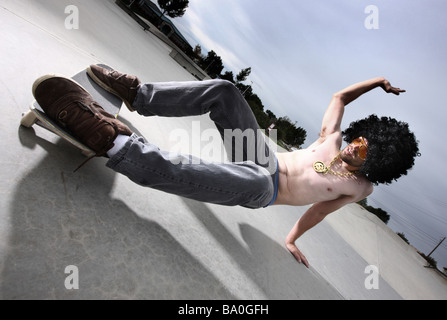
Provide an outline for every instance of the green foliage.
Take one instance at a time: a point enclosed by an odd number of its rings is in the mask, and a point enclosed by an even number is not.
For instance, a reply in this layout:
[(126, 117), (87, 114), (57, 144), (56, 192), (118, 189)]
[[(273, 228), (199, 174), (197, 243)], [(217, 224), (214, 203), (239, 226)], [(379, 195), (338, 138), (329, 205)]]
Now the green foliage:
[(404, 233), (398, 232), (397, 231), (397, 235), (404, 241), (408, 244), (410, 244), (409, 240), (407, 239)]
[[(273, 122), (276, 125), (275, 130), (277, 130), (277, 141), (283, 141), (287, 144), (294, 146), (298, 148), (303, 144), (305, 140), (307, 135), (306, 131), (302, 128), (296, 126), (296, 123), (292, 123), (292, 121), (286, 116), (278, 119), (274, 113), (270, 110), (264, 111), (264, 106), (261, 101), (259, 97), (255, 94), (246, 95), (246, 99), (254, 114), (260, 127), (260, 128), (267, 129)], [(248, 89), (247, 92), (251, 92)]]
[[(196, 63), (212, 78), (219, 78), (227, 80), (233, 83), (243, 95), (250, 106), (256, 118), (260, 128), (265, 129), (269, 127), (272, 123), (276, 124), (277, 139), (295, 147), (299, 148), (305, 141), (307, 134), (303, 128), (296, 126), (287, 116), (278, 118), (270, 110), (264, 111), (264, 106), (258, 96), (254, 93), (251, 85), (247, 85), (243, 83), (250, 76), (252, 69), (249, 67), (241, 70), (235, 77), (232, 71), (227, 71), (223, 74), (221, 74), (224, 68), (222, 58), (212, 50), (204, 56), (200, 45), (196, 45), (194, 49), (186, 50), (186, 54)], [(162, 11), (160, 18), (165, 14), (172, 18), (182, 16), (185, 12), (189, 4), (189, 0), (158, 0), (158, 4)], [(128, 5), (132, 4), (132, 10), (138, 14), (150, 20), (150, 14), (146, 11), (145, 6), (140, 6), (133, 1), (123, 0)]]
[(183, 16), (189, 4), (189, 0), (158, 0), (158, 4), (163, 11), (162, 14), (166, 14), (170, 17), (172, 18), (179, 17)]
[(269, 117), (264, 111), (264, 107), (261, 100), (260, 99), (256, 94), (252, 94), (248, 96), (247, 95), (246, 100), (247, 102), (251, 108), (257, 120), (259, 127), (265, 129), (272, 123), (270, 118)]
[(233, 83), (235, 83), (234, 80), (234, 76), (232, 71), (227, 71), (219, 77), (221, 78), (221, 79), (229, 81)]
[(250, 75), (251, 71), (251, 67), (244, 69), (242, 69), (236, 77), (236, 81), (238, 82), (241, 82), (246, 81), (247, 77)]
[(390, 218), (390, 215), (384, 210), (380, 208), (375, 208), (371, 206), (367, 205), (367, 200), (366, 198), (356, 203), (358, 204), (365, 208), (368, 211), (374, 214), (386, 224), (387, 224)]
[(299, 146), (303, 144), (306, 138), (307, 134), (304, 129), (300, 127), (296, 127), (296, 122), (293, 124), (289, 117), (285, 116), (277, 119), (276, 124), (276, 128), (278, 131), (278, 137), (277, 135), (278, 140), (282, 140), (288, 144), (295, 146)]
[(220, 74), (224, 68), (223, 63), (221, 57), (216, 54), (212, 49), (209, 53), (208, 51), (207, 57), (200, 62), (200, 65), (203, 70), (212, 78), (217, 78)]
[(425, 255), (424, 253), (418, 251), (418, 252), (427, 262), (431, 267), (436, 268), (437, 268), (437, 262), (434, 258), (430, 256), (430, 257)]

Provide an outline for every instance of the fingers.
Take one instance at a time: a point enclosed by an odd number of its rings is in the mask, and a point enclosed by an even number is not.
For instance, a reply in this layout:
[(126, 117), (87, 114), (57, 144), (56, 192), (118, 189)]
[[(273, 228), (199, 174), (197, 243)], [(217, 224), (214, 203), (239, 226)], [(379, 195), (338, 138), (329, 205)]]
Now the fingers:
[(295, 251), (293, 252), (292, 253), (296, 260), (300, 263), (302, 263), (302, 260), (299, 252)]
[(298, 260), (297, 258), (298, 262), (303, 263), (308, 269), (309, 267), (309, 263), (304, 255), (300, 252), (299, 253), (300, 259)]
[(305, 257), (303, 255), (302, 259), (302, 263), (308, 268), (309, 268), (309, 263)]
[(397, 88), (391, 87), (390, 91), (388, 92), (394, 93), (392, 94), (399, 95), (401, 93), (403, 93), (407, 91), (399, 88)]
[(384, 92), (390, 93), (394, 93), (392, 94), (399, 95), (401, 93), (403, 93), (407, 91), (396, 87), (393, 87), (388, 80), (385, 80), (383, 84), (380, 86), (386, 91)]
[(296, 246), (290, 246), (288, 248), (290, 252), (299, 263), (303, 263), (308, 269), (309, 267), (309, 263), (307, 259)]

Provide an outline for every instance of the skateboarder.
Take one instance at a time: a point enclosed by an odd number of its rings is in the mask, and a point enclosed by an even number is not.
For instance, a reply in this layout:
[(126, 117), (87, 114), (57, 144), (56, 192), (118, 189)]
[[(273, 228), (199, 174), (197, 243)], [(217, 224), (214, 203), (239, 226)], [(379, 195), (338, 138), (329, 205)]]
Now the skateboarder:
[[(133, 133), (127, 126), (103, 110), (84, 89), (68, 78), (53, 76), (45, 76), (37, 79), (33, 87), (33, 93), (37, 101), (46, 113), (101, 156), (108, 157), (107, 167), (126, 176), (138, 184), (200, 201), (230, 206), (239, 205), (249, 208), (260, 208), (272, 205), (287, 205), (300, 206), (313, 204), (297, 222), (287, 237), (286, 246), (298, 261), (308, 266), (308, 261), (296, 246), (295, 241), (305, 232), (320, 222), (330, 213), (349, 203), (360, 201), (372, 193), (374, 184), (389, 183), (403, 175), (413, 166), (415, 157), (419, 155), (418, 143), (406, 124), (390, 118), (372, 115), (365, 119), (353, 122), (345, 131), (341, 132), (341, 123), (345, 107), (364, 93), (378, 87), (397, 95), (406, 91), (393, 87), (385, 78), (376, 78), (355, 84), (334, 94), (324, 116), (319, 138), (306, 149), (288, 153), (275, 153), (270, 150), (263, 137), (257, 134), (258, 126), (255, 118), (244, 98), (230, 82), (219, 80), (141, 84), (137, 77), (105, 69), (93, 65), (88, 68), (89, 75), (102, 87), (120, 97), (129, 109), (143, 116), (161, 116), (176, 117), (209, 114), (220, 133), (232, 162), (226, 163), (208, 162), (188, 155), (174, 154), (162, 150)], [(233, 143), (235, 131), (244, 133), (243, 143)], [(343, 139), (349, 144), (340, 151)]]

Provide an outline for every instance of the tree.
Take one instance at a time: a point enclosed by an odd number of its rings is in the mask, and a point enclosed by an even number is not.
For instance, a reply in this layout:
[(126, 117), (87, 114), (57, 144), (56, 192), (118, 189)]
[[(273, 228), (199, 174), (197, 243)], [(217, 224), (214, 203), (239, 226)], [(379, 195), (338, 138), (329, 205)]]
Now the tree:
[(251, 72), (251, 67), (249, 67), (245, 69), (242, 69), (236, 77), (236, 81), (238, 82), (242, 82), (245, 81), (250, 74)]
[(251, 86), (243, 84), (242, 82), (245, 81), (250, 74), (251, 72), (251, 67), (247, 67), (249, 68), (242, 69), (237, 75), (235, 81), (234, 76), (232, 71), (227, 71), (223, 74), (220, 75), (220, 78), (232, 82), (239, 90), (244, 96), (247, 100), (254, 94)]
[(246, 99), (248, 99), (254, 94), (253, 91), (252, 87), (250, 85), (246, 85), (240, 82), (236, 82), (235, 85), (239, 90), (245, 98)]
[(286, 143), (297, 147), (301, 146), (304, 142), (306, 138), (307, 134), (304, 129), (300, 127), (296, 127), (296, 123), (292, 123), (289, 117), (285, 116), (286, 117), (281, 117), (275, 122), (278, 136), (278, 140), (282, 140)]
[[(260, 128), (265, 129), (269, 127), (272, 122), (276, 123), (277, 138), (284, 141), (286, 143), (295, 146), (299, 148), (305, 141), (308, 133), (302, 128), (296, 126), (296, 122), (292, 123), (288, 117), (277, 118), (272, 111), (268, 110), (264, 112), (264, 107), (259, 97), (254, 93), (251, 85), (247, 85), (243, 83), (251, 73), (251, 67), (243, 69), (238, 73), (235, 80), (233, 71), (227, 71), (223, 74), (221, 74), (224, 67), (221, 58), (212, 49), (205, 58), (203, 57), (197, 61), (199, 65), (211, 78), (221, 77), (219, 78), (232, 82), (242, 94), (252, 110)], [(202, 50), (198, 44), (193, 51), (194, 56), (197, 57)]]
[(265, 112), (268, 116), (271, 121), (276, 121), (277, 119), (275, 114), (270, 110), (266, 110)]
[(410, 244), (409, 240), (407, 239), (404, 233), (398, 232), (397, 231), (397, 235), (404, 241), (408, 244)]
[(229, 82), (235, 83), (234, 80), (234, 76), (232, 71), (226, 71), (225, 73), (220, 75), (220, 78), (224, 80), (231, 81)]
[(367, 198), (357, 202), (357, 204), (361, 205), (363, 207), (368, 211), (374, 214), (386, 224), (387, 224), (390, 218), (390, 215), (384, 210), (380, 208), (376, 208), (371, 206), (367, 204)]
[(166, 13), (168, 16), (172, 18), (179, 17), (183, 16), (189, 4), (189, 0), (158, 0), (158, 4), (163, 11), (162, 14), (163, 15)]
[(223, 64), (221, 57), (216, 54), (213, 50), (211, 50), (203, 61), (201, 66), (204, 70), (211, 78), (215, 78), (220, 74), (224, 67)]

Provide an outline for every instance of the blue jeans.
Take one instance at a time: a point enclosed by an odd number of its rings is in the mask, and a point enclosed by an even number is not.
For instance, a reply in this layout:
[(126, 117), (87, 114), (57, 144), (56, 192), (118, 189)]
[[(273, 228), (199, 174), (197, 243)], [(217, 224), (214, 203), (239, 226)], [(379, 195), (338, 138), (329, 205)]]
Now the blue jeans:
[(142, 116), (155, 116), (176, 117), (202, 115), (207, 113), (214, 122), (222, 137), (227, 154), (231, 161), (222, 163), (205, 161), (189, 155), (177, 154), (161, 150), (156, 146), (133, 134), (121, 150), (106, 163), (108, 167), (124, 175), (138, 184), (199, 201), (230, 206), (239, 205), (250, 208), (261, 208), (273, 203), (276, 198), (278, 177), (278, 165), (276, 157), (265, 141), (264, 136), (259, 134), (259, 127), (251, 109), (237, 88), (231, 82), (220, 80), (205, 81), (154, 83), (142, 85), (132, 106)]

